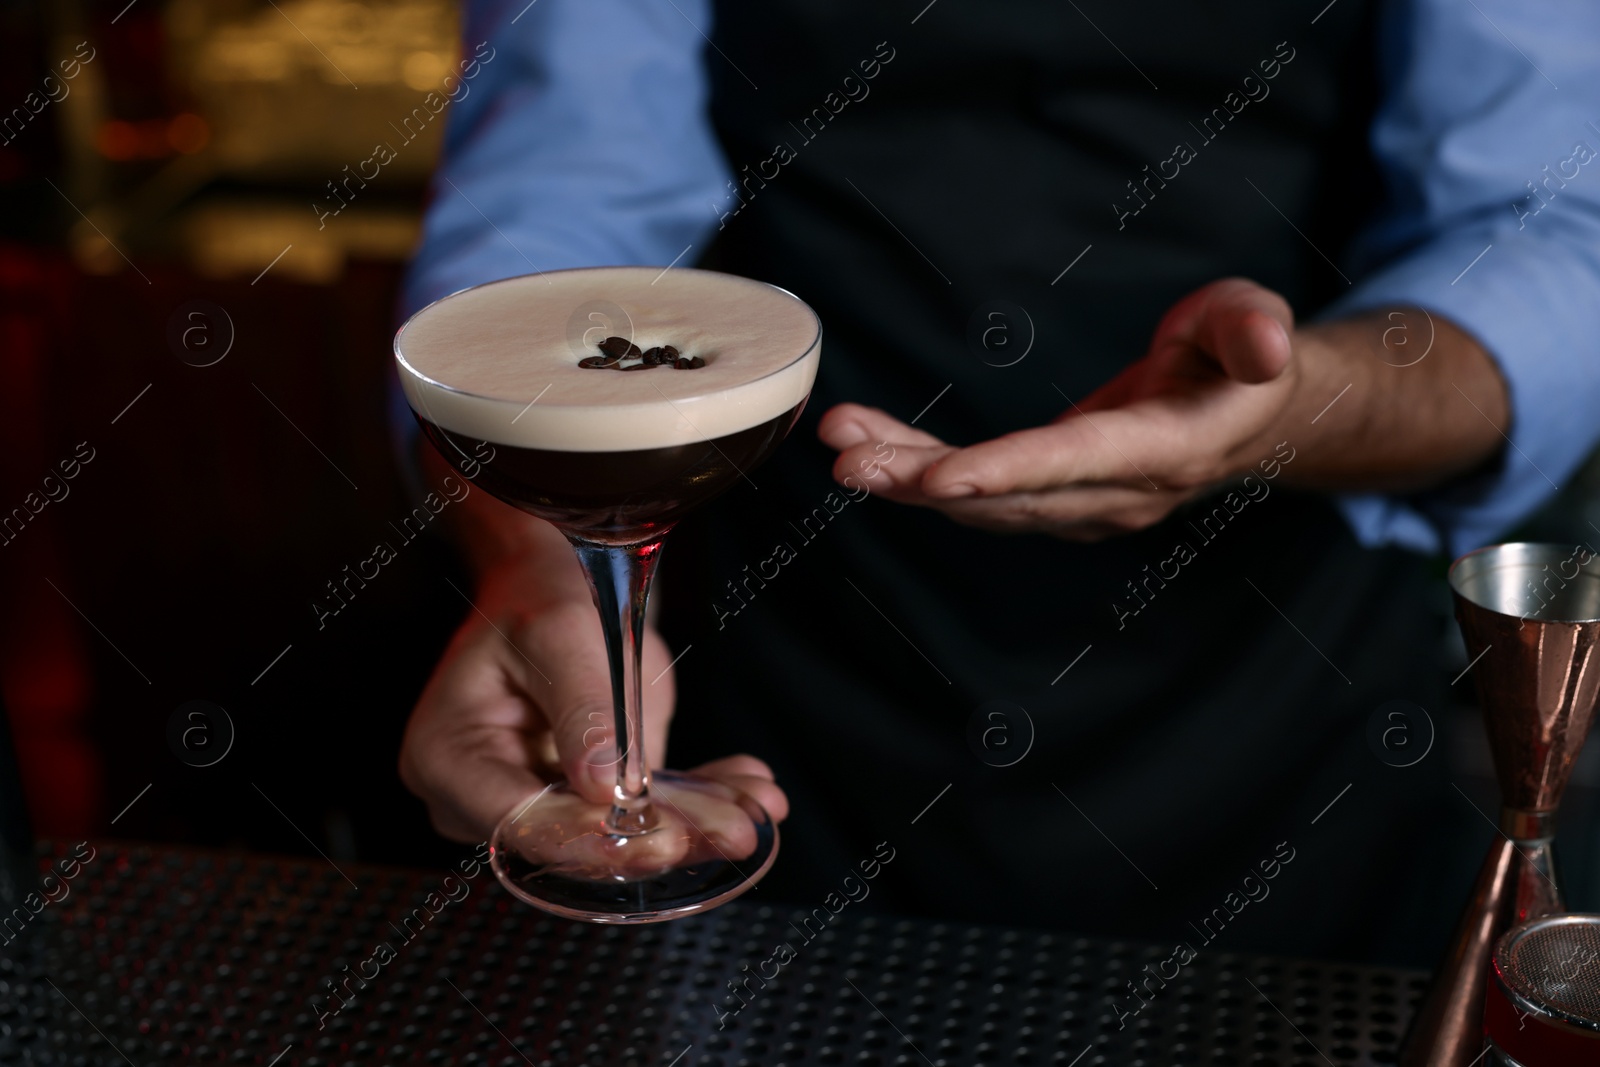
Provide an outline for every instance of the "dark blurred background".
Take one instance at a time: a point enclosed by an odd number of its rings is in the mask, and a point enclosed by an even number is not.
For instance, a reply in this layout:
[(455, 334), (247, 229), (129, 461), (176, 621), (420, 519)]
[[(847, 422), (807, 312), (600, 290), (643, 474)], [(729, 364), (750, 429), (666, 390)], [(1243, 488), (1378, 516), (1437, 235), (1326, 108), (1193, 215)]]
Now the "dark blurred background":
[[(446, 0), (383, 3), (221, 0), (68, 2), (0, 6), (0, 381), (0, 517), (25, 509), (0, 536), (0, 683), (14, 721), (35, 828), (50, 836), (97, 834), (308, 852), (308, 839), (334, 857), (427, 862), (440, 848), (418, 805), (398, 785), (394, 769), (403, 722), (440, 646), (466, 610), (448, 548), (430, 539), (405, 545), (388, 525), (410, 511), (385, 422), (385, 378), (399, 277), (414, 242), (443, 118), (407, 143), (393, 129), (455, 63), (456, 13)], [(237, 731), (229, 753), (208, 768), (181, 763), (168, 740), (168, 718), (191, 699), (219, 704)], [(383, 539), (400, 554), (319, 629), (313, 606)], [(397, 145), (399, 154), (335, 216), (321, 219), (311, 205), (338, 206), (328, 189), (370, 157), (378, 140)], [(216, 715), (183, 721), (191, 748), (227, 741)], [(94, 457), (66, 482), (57, 466), (86, 442)]]
[[(0, 3), (0, 688), (12, 713), (35, 829), (47, 836), (107, 835), (420, 865), (448, 854), (393, 771), (405, 718), (440, 648), (465, 611), (465, 583), (446, 544), (416, 540), (321, 625), (313, 606), (382, 540), (400, 544), (390, 526), (410, 509), (386, 419), (385, 379), (399, 277), (415, 239), (445, 114), (410, 141), (395, 128), (456, 63), (456, 11), (445, 0), (118, 0), (100, 5), (61, 0), (47, 4)], [(1572, 904), (1600, 909), (1600, 751), (1589, 745), (1563, 811), (1563, 850)], [(1498, 798), (1467, 678), (1451, 689), (1456, 704), (1428, 710), (1440, 732), (1433, 753), (1483, 812), (1493, 813)], [(1600, 472), (1593, 463), (1522, 534), (1600, 545)], [(1439, 560), (1436, 628), (1407, 653), (1431, 656), (1449, 679), (1465, 668)], [(333, 191), (384, 141), (400, 151), (332, 217)], [(209, 767), (186, 764), (168, 733), (175, 714), (189, 751), (227, 751)], [(178, 709), (197, 699), (224, 708), (235, 737), (216, 715), (194, 720)], [(59, 463), (93, 453), (66, 482)]]

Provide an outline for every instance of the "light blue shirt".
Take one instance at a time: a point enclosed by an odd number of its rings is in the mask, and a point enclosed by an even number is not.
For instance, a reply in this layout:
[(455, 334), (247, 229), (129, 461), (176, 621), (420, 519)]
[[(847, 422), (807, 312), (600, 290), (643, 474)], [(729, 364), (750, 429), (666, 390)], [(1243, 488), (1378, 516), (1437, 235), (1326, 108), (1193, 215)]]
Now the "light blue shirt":
[[(1458, 554), (1495, 539), (1554, 493), (1600, 441), (1600, 4), (1481, 0), (1399, 0), (1384, 5), (1380, 44), (1385, 93), (1371, 133), (1371, 147), (1388, 184), (1390, 206), (1357, 241), (1345, 270), (1355, 284), (1322, 318), (1389, 306), (1414, 306), (1448, 318), (1479, 340), (1498, 363), (1509, 387), (1513, 420), (1504, 454), (1493, 470), (1420, 495), (1344, 495), (1339, 505), (1362, 543)], [(576, 266), (691, 262), (710, 241), (730, 173), (709, 124), (704, 59), (712, 17), (706, 0), (473, 0), (465, 5), (464, 47), (489, 57), (449, 109), (444, 155), (404, 295), (407, 312), (460, 288), (502, 277)], [(1426, 345), (1426, 323), (1411, 314), (1393, 340), (1390, 363), (1406, 363)], [(1446, 396), (1441, 405), (1470, 404), (1464, 395)]]

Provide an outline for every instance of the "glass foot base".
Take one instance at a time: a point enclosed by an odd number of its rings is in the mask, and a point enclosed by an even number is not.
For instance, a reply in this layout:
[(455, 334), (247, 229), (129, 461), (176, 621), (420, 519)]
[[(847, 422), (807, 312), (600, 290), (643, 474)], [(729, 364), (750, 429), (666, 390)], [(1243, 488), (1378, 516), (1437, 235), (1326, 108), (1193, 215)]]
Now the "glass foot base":
[(777, 857), (778, 829), (764, 809), (747, 795), (723, 783), (666, 770), (651, 773), (650, 805), (629, 814), (627, 832), (614, 832), (609, 823), (611, 808), (584, 799), (558, 783), (513, 810), (497, 827), (491, 840), (491, 866), (500, 882), (516, 897), (543, 910), (566, 918), (599, 923), (630, 924), (671, 920), (706, 910), (742, 894), (763, 876)]

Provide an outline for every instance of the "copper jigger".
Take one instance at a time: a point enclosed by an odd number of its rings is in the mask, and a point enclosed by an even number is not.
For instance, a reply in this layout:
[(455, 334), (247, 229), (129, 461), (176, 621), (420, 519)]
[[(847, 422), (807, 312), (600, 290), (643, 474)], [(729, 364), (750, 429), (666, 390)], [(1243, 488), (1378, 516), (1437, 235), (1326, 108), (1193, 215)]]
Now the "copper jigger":
[(1600, 690), (1600, 558), (1583, 546), (1514, 543), (1486, 547), (1457, 559), (1449, 573), (1458, 619), (1472, 667), (1502, 796), (1501, 837), (1489, 851), (1452, 942), (1415, 1019), (1400, 1058), (1403, 1067), (1468, 1067), (1482, 1054), (1484, 1004), (1490, 955), (1497, 938), (1513, 925), (1564, 909), (1552, 854), (1555, 813), (1592, 720)]

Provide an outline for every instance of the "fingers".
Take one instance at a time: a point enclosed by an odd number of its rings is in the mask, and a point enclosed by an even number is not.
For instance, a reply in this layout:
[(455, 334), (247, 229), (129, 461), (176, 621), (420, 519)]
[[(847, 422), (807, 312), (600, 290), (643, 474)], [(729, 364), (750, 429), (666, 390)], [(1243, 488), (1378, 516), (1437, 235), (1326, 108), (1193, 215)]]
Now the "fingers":
[(717, 843), (698, 830), (671, 802), (654, 806), (655, 827), (648, 833), (621, 835), (611, 832), (607, 820), (612, 804), (592, 802), (572, 793), (553, 791), (524, 803), (507, 826), (502, 843), (545, 876), (555, 874), (578, 880), (605, 883), (656, 877), (699, 860), (714, 858)]
[(409, 721), (401, 751), (399, 770), (403, 783), (426, 802), (435, 829), (450, 839), (468, 843), (486, 840), (499, 820), (513, 808), (544, 789), (547, 783), (534, 769), (539, 765), (538, 754), (529, 750), (528, 739), (518, 731), (493, 724), (496, 718), (518, 714), (515, 708), (484, 707), (484, 717), (463, 725), (448, 703), (443, 703), (433, 681)]
[(1161, 488), (1159, 477), (1174, 454), (1182, 454), (1182, 444), (1165, 421), (1135, 409), (1120, 409), (1088, 415), (1078, 414), (1050, 425), (1019, 431), (949, 453), (924, 473), (920, 487), (929, 498), (940, 501), (1056, 488), (1079, 483), (1133, 485), (1153, 490)]
[(737, 755), (706, 763), (694, 769), (694, 774), (722, 781), (752, 798), (777, 822), (782, 822), (789, 814), (789, 805), (785, 793), (775, 784), (773, 772), (764, 762), (750, 755)]
[(990, 498), (976, 498), (943, 502), (940, 507), (948, 517), (963, 524), (1003, 533), (1045, 533), (1070, 541), (1094, 541), (1143, 529), (1163, 520), (1177, 506), (1195, 494), (1189, 491), (1173, 490), (1154, 492), (1120, 488), (1071, 488), (1041, 492), (1017, 492)]
[(675, 868), (722, 860), (736, 863), (752, 855), (759, 843), (757, 827), (767, 821), (753, 803), (758, 803), (775, 822), (788, 814), (787, 802), (764, 763), (749, 756), (733, 756), (703, 765), (692, 777), (660, 775), (651, 786), (652, 829), (640, 834), (616, 835), (607, 826), (611, 803), (595, 803), (570, 793), (554, 792), (535, 796), (518, 808), (504, 843), (543, 871), (586, 880), (638, 879), (658, 876)]
[(925, 474), (935, 463), (957, 450), (947, 445), (923, 446), (868, 443), (845, 449), (835, 461), (832, 471), (833, 477), (848, 493), (858, 495), (869, 492), (902, 502), (921, 502), (924, 495), (921, 486)]
[(554, 687), (547, 677), (558, 670), (554, 662), (535, 658), (510, 640), (528, 627), (507, 619), (498, 627), (474, 611), (455, 635), (423, 691), (407, 725), (400, 757), (400, 775), (407, 787), (425, 801), (438, 832), (457, 840), (484, 840), (507, 812), (561, 774), (556, 747), (532, 694), (548, 699)]
[(1184, 494), (1162, 491), (1140, 471), (1146, 462), (1159, 472), (1168, 467), (1165, 450), (1182, 445), (1153, 418), (1122, 412), (1071, 414), (1055, 424), (1012, 434), (963, 449), (954, 448), (872, 409), (842, 404), (828, 414), (840, 413), (841, 422), (826, 433), (837, 444), (858, 439), (841, 429), (845, 413), (852, 415), (851, 426), (931, 443), (874, 444), (875, 438), (844, 447), (833, 466), (833, 478), (848, 490), (861, 489), (897, 502), (938, 508), (962, 523), (1003, 532), (1046, 532), (1074, 539), (1092, 540), (1148, 525), (1165, 515)]
[(1289, 333), (1294, 324), (1293, 311), (1280, 295), (1247, 279), (1232, 278), (1210, 283), (1186, 297), (1170, 310), (1158, 327), (1150, 349), (1155, 354), (1173, 345), (1195, 346), (1216, 361), (1232, 380), (1251, 385), (1275, 379), (1288, 365), (1291, 348)]
[(879, 409), (846, 403), (830, 408), (819, 425), (819, 438), (826, 444), (841, 451), (832, 468), (833, 478), (850, 493), (876, 493), (901, 502), (925, 503), (921, 485), (925, 473), (937, 461), (956, 450), (934, 436), (902, 422)]
[(430, 818), (436, 830), (444, 837), (463, 843), (486, 841), (502, 817), (545, 790), (548, 784), (517, 763), (503, 760), (469, 757), (449, 760), (453, 768), (467, 770), (471, 776), (471, 788), (463, 790), (451, 788), (432, 790), (421, 784), (416, 775), (402, 772), (402, 778), (411, 790), (427, 795)]
[(818, 426), (818, 436), (826, 445), (841, 450), (871, 442), (926, 446), (942, 445), (941, 441), (932, 435), (902, 422), (879, 409), (851, 403), (841, 403), (825, 413)]

